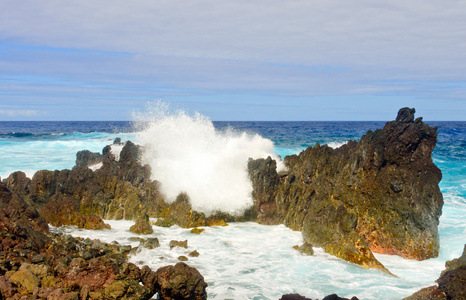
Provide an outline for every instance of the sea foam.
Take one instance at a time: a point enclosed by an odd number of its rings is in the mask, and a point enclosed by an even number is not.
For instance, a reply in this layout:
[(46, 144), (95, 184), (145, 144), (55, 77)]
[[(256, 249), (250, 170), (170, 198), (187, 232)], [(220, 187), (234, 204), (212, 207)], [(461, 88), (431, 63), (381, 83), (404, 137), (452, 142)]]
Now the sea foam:
[(183, 111), (171, 112), (168, 106), (162, 103), (157, 103), (146, 112), (135, 117), (140, 121), (136, 124), (142, 127), (137, 136), (137, 143), (143, 146), (142, 163), (150, 165), (152, 173), (152, 179), (159, 181), (163, 192), (169, 202), (173, 202), (180, 193), (185, 193), (189, 196), (193, 209), (203, 212), (208, 215), (217, 210), (233, 214), (238, 214), (253, 204), (252, 193), (252, 184), (248, 176), (247, 167), (248, 159), (266, 158), (270, 156), (278, 161), (278, 170), (285, 169), (284, 165), (279, 156), (274, 154), (274, 145), (272, 141), (255, 134), (250, 134), (243, 132), (237, 132), (230, 128), (223, 131), (216, 130), (212, 122), (206, 117), (197, 113), (192, 116)]

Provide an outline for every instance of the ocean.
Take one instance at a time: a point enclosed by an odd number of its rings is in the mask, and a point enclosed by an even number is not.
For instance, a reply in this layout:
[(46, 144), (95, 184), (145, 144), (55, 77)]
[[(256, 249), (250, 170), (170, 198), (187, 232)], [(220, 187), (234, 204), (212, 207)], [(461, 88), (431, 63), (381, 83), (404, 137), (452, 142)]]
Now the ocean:
[[(313, 256), (305, 256), (294, 250), (292, 246), (302, 244), (301, 233), (290, 230), (283, 225), (267, 226), (254, 223), (233, 223), (225, 227), (209, 227), (200, 235), (191, 234), (190, 230), (174, 226), (169, 228), (155, 227), (152, 235), (160, 240), (161, 247), (152, 250), (144, 249), (129, 259), (140, 266), (146, 264), (154, 269), (177, 262), (177, 257), (197, 249), (201, 256), (189, 258), (188, 264), (197, 268), (206, 279), (209, 299), (279, 299), (282, 294), (297, 293), (310, 298), (320, 298), (333, 293), (346, 297), (356, 296), (360, 299), (401, 299), (424, 287), (434, 285), (446, 261), (460, 256), (466, 241), (466, 122), (425, 122), (432, 126), (438, 126), (438, 142), (433, 154), (434, 163), (441, 169), (443, 176), (440, 186), (445, 201), (439, 227), (441, 247), (439, 257), (423, 261), (406, 260), (400, 257), (376, 254), (377, 258), (397, 277), (349, 263), (325, 253), (317, 247)], [(204, 211), (220, 208), (235, 210), (251, 203), (249, 182), (243, 178), (248, 156), (255, 158), (271, 155), (277, 158), (295, 154), (317, 143), (337, 147), (351, 140), (358, 140), (366, 131), (382, 128), (385, 122), (212, 122), (206, 117), (181, 115), (162, 117), (163, 121), (152, 122), (0, 122), (0, 177), (5, 180), (11, 172), (22, 170), (30, 177), (41, 168), (50, 170), (71, 168), (75, 165), (76, 152), (85, 149), (98, 153), (117, 137), (146, 145), (151, 150), (144, 158), (157, 172), (156, 176), (170, 178), (177, 176), (177, 184), (169, 180), (161, 182), (167, 195), (175, 194), (181, 189), (193, 195), (193, 206)], [(139, 245), (129, 238), (137, 236), (129, 231), (132, 221), (107, 220), (113, 229), (100, 231), (80, 230), (70, 227), (52, 229), (78, 236), (96, 238), (106, 242), (117, 241), (122, 244)], [(169, 249), (169, 240), (188, 240), (188, 249), (181, 248)], [(181, 169), (177, 161), (182, 161), (185, 169)], [(231, 186), (235, 192), (229, 196)], [(187, 176), (178, 175), (177, 170)]]

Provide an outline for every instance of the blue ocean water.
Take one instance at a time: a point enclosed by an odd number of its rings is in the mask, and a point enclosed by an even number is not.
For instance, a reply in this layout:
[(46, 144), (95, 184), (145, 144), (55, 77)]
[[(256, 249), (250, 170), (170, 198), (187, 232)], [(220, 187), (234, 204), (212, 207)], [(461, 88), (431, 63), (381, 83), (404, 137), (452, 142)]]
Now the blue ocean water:
[[(204, 240), (194, 241), (198, 248), (219, 257), (209, 257), (190, 262), (200, 269), (210, 284), (208, 290), (210, 299), (278, 299), (281, 293), (297, 292), (310, 297), (322, 297), (333, 292), (348, 297), (355, 295), (362, 299), (400, 299), (423, 287), (434, 284), (444, 266), (444, 261), (460, 256), (466, 239), (466, 122), (426, 122), (432, 126), (438, 126), (438, 142), (433, 154), (434, 163), (442, 170), (443, 176), (440, 186), (445, 202), (439, 228), (441, 248), (439, 257), (421, 262), (405, 260), (395, 256), (377, 255), (378, 259), (399, 278), (392, 278), (384, 274), (349, 264), (319, 251), (315, 257), (304, 257), (293, 252), (290, 245), (300, 243), (300, 235), (281, 227), (252, 224), (234, 225), (226, 229), (210, 229), (211, 233), (201, 236)], [(117, 137), (126, 140), (140, 141), (140, 134), (132, 122), (0, 122), (0, 178), (5, 179), (12, 171), (23, 170), (30, 178), (37, 170), (46, 169), (50, 170), (71, 168), (75, 165), (76, 152), (84, 149), (99, 152)], [(212, 122), (219, 134), (226, 131), (260, 136), (273, 142), (275, 153), (281, 156), (296, 154), (315, 143), (326, 144), (336, 147), (350, 140), (358, 140), (366, 131), (382, 128), (385, 122)], [(150, 254), (143, 254), (136, 261), (143, 261), (154, 268), (173, 261), (159, 261)], [(117, 231), (111, 236), (120, 236), (123, 243), (128, 234), (125, 223), (114, 222), (111, 226)], [(156, 234), (164, 236), (180, 235), (184, 237), (187, 233), (179, 228), (155, 230)], [(73, 230), (73, 234), (80, 235), (99, 236), (99, 233)], [(261, 241), (261, 247), (252, 241), (270, 237), (270, 244)], [(218, 267), (219, 261), (232, 263), (225, 269)], [(169, 257), (167, 253), (157, 255)], [(276, 243), (283, 243), (278, 248)]]

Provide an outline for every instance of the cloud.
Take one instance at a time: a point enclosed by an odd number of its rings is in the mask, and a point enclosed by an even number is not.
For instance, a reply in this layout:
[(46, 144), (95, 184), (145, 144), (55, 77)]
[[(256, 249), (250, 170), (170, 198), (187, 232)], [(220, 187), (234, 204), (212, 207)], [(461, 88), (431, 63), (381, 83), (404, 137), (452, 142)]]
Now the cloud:
[(27, 117), (43, 115), (44, 113), (40, 111), (34, 110), (12, 110), (0, 109), (0, 116), (13, 117)]
[(464, 99), (465, 88), (466, 72), (466, 2), (449, 0), (377, 1), (362, 0), (344, 1), (291, 0), (287, 1), (222, 1), (212, 0), (168, 1), (137, 0), (130, 3), (121, 0), (43, 1), (23, 0), (20, 6), (15, 0), (2, 0), (0, 4), (0, 100), (13, 99), (27, 105), (28, 101), (52, 103), (72, 101), (91, 106), (96, 99), (122, 102), (126, 99), (144, 101), (161, 98), (189, 102), (188, 98), (194, 96), (198, 102), (201, 96), (250, 95), (269, 97), (319, 97), (365, 95), (445, 99)]

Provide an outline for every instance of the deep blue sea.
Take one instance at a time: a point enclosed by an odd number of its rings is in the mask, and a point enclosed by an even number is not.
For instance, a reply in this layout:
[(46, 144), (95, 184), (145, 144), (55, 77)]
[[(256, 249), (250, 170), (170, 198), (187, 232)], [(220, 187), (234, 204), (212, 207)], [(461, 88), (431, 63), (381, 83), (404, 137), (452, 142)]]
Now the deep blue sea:
[[(335, 292), (344, 297), (356, 296), (360, 299), (401, 299), (424, 287), (434, 284), (444, 266), (445, 261), (461, 255), (466, 239), (466, 122), (425, 122), (432, 126), (438, 126), (438, 142), (433, 154), (434, 163), (441, 169), (443, 176), (440, 186), (445, 202), (439, 228), (441, 248), (439, 257), (422, 262), (406, 260), (395, 256), (375, 255), (396, 277), (392, 277), (376, 270), (367, 270), (340, 260), (317, 249), (315, 256), (304, 256), (291, 249), (293, 245), (302, 243), (301, 235), (282, 226), (265, 226), (252, 223), (232, 224), (226, 227), (209, 228), (199, 236), (190, 235), (189, 231), (178, 227), (153, 229), (163, 246), (151, 252), (142, 252), (131, 259), (136, 263), (156, 267), (176, 263), (176, 257), (185, 253), (174, 253), (167, 248), (169, 239), (189, 239), (190, 251), (197, 249), (201, 254), (199, 258), (192, 258), (188, 263), (199, 269), (208, 283), (209, 299), (279, 299), (283, 293), (297, 293), (316, 299)], [(76, 152), (84, 149), (99, 152), (117, 137), (146, 145), (152, 150), (145, 158), (159, 177), (176, 178), (175, 183), (171, 181), (163, 182), (167, 195), (178, 192), (176, 184), (184, 184), (181, 188), (193, 195), (196, 207), (202, 210), (212, 205), (212, 201), (224, 202), (226, 209), (234, 209), (248, 204), (250, 189), (243, 173), (248, 155), (255, 158), (273, 154), (283, 156), (297, 153), (318, 143), (337, 147), (350, 140), (358, 140), (366, 131), (382, 128), (385, 122), (211, 122), (205, 118), (193, 118), (183, 115), (169, 118), (155, 125), (136, 126), (131, 122), (0, 122), (0, 178), (5, 179), (11, 172), (22, 170), (30, 177), (38, 170), (45, 169), (51, 170), (71, 168), (75, 165)], [(130, 243), (129, 221), (110, 221), (113, 232), (79, 230), (70, 228), (64, 230), (74, 235), (89, 236), (111, 242)], [(177, 159), (186, 159), (191, 168), (182, 172), (189, 175), (183, 183), (183, 176), (178, 174)], [(224, 199), (222, 194), (227, 189), (223, 184), (241, 192)], [(214, 195), (213, 201), (206, 196), (205, 190)], [(191, 184), (194, 177), (203, 180)]]

